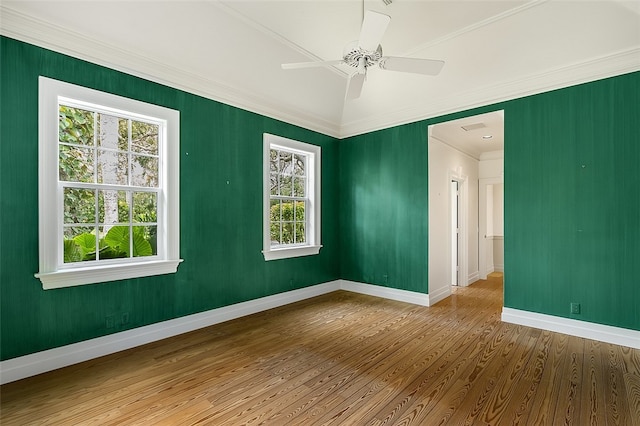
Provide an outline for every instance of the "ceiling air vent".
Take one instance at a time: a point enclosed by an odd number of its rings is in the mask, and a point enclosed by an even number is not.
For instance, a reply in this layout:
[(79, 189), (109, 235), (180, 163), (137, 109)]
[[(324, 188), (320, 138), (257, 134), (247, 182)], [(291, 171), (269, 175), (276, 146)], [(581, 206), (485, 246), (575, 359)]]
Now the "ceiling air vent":
[(487, 126), (484, 123), (480, 122), (481, 123), (477, 123), (461, 126), (462, 130), (469, 131), (484, 128)]
[(383, 3), (387, 6), (388, 6), (394, 1), (392, 0), (382, 0)]

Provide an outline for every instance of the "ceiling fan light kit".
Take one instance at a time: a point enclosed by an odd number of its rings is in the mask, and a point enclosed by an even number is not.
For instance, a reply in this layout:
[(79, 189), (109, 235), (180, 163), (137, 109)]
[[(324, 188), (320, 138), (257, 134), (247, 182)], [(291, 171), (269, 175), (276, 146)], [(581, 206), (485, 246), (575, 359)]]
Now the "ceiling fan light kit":
[(395, 71), (428, 75), (437, 75), (444, 65), (444, 61), (428, 59), (397, 57), (384, 57), (380, 43), (391, 19), (388, 15), (368, 10), (365, 14), (360, 33), (359, 40), (348, 43), (343, 50), (343, 58), (340, 60), (282, 64), (282, 69), (293, 69), (344, 64), (357, 69), (350, 77), (347, 86), (346, 99), (356, 99), (360, 96), (368, 68), (377, 64), (381, 70)]

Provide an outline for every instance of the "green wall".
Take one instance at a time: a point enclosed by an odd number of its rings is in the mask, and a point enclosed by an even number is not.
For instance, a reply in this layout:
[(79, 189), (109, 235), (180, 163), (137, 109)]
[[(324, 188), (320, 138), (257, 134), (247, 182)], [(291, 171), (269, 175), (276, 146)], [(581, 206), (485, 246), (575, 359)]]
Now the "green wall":
[[(514, 308), (640, 330), (640, 282), (638, 278), (640, 259), (640, 135), (638, 128), (640, 117), (640, 72), (621, 76), (529, 97), (509, 103), (505, 111), (505, 306)], [(581, 314), (569, 315), (570, 302), (581, 303)]]
[(370, 133), (340, 141), (340, 161), (341, 217), (340, 226), (342, 261), (341, 275), (344, 279), (424, 293), (428, 293), (428, 215), (427, 168), (428, 150), (426, 126), (422, 123), (416, 123)]
[[(99, 66), (3, 37), (1, 41), (0, 132), (0, 279), (1, 359), (6, 359), (231, 304), (338, 279), (339, 269), (337, 194), (338, 141), (333, 138)], [(181, 115), (181, 254), (184, 261), (175, 274), (44, 291), (34, 275), (38, 269), (38, 75), (48, 77), (176, 109)], [(322, 146), (322, 242), (324, 246), (318, 256), (265, 262), (262, 253), (262, 132), (267, 132)], [(116, 324), (115, 328), (107, 329), (105, 317), (114, 315)], [(129, 323), (122, 326), (120, 318), (124, 312), (129, 312)]]
[[(0, 278), (1, 360), (239, 302), (341, 278), (423, 293), (428, 293), (428, 125), (499, 109), (505, 109), (505, 306), (518, 309), (640, 330), (640, 290), (636, 271), (640, 256), (640, 140), (636, 126), (640, 112), (640, 73), (634, 73), (378, 131), (340, 141), (330, 137), (10, 39), (2, 37), (0, 81)], [(181, 257), (185, 259), (176, 274), (45, 291), (33, 276), (38, 268), (37, 123), (37, 78), (41, 75), (176, 109), (181, 112)], [(260, 252), (262, 244), (262, 132), (268, 132), (322, 146), (323, 178), (322, 245), (320, 256), (265, 262)], [(104, 317), (129, 312), (130, 323), (106, 330)], [(570, 302), (581, 303), (581, 314), (569, 315)]]
[[(629, 74), (462, 112), (350, 138), (340, 142), (341, 234), (341, 278), (427, 293), (428, 208), (427, 125), (501, 109), (505, 110), (505, 306), (512, 308), (626, 328), (640, 330), (640, 289), (637, 266), (640, 262), (640, 138), (638, 128), (640, 117), (640, 73)], [(570, 315), (569, 307), (572, 302), (581, 303), (581, 313)]]

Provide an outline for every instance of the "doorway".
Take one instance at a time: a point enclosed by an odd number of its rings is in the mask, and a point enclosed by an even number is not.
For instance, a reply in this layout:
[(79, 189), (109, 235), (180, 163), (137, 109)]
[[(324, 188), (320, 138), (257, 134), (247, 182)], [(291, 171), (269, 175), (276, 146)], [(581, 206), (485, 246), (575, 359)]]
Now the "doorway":
[(428, 129), (429, 208), (428, 219), (429, 239), (428, 274), (430, 303), (443, 299), (457, 288), (468, 286), (491, 272), (486, 267), (485, 232), (480, 229), (487, 220), (480, 220), (480, 202), (486, 203), (480, 193), (480, 180), (486, 178), (503, 177), (504, 135), (504, 111), (494, 111), (482, 114), (430, 125)]
[(450, 284), (453, 286), (463, 285), (460, 273), (463, 268), (461, 268), (461, 262), (464, 258), (464, 251), (461, 250), (463, 244), (461, 244), (461, 231), (462, 225), (461, 204), (464, 200), (460, 196), (462, 182), (453, 178), (450, 182), (450, 227), (450, 246), (451, 250), (450, 255)]

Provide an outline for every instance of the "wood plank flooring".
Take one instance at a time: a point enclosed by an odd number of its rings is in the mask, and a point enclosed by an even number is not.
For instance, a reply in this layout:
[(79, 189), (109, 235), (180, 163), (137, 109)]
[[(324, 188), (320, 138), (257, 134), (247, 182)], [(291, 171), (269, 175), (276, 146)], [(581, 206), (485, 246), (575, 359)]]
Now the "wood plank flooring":
[(0, 390), (0, 424), (5, 425), (51, 424), (56, 425), (183, 425), (200, 424), (223, 425), (556, 425), (640, 425), (640, 351), (618, 346), (500, 322), (503, 282), (497, 277), (458, 289), (447, 300), (428, 308), (341, 291), (310, 299), (2, 386)]

